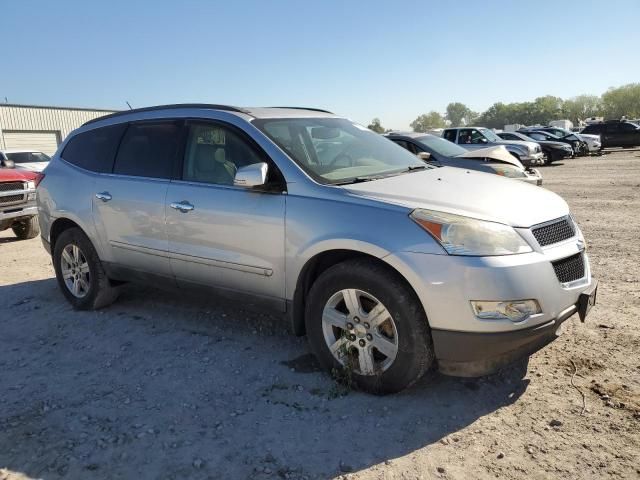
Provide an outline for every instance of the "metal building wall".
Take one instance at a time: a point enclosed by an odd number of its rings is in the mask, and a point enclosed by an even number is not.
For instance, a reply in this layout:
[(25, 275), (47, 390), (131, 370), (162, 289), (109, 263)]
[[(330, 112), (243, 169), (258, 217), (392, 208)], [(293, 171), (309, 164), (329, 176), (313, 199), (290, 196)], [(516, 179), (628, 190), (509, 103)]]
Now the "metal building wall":
[(114, 112), (110, 110), (88, 109), (73, 108), (7, 104), (0, 104), (0, 149), (6, 148), (3, 131), (28, 132), (58, 132), (60, 143), (73, 130), (87, 121)]

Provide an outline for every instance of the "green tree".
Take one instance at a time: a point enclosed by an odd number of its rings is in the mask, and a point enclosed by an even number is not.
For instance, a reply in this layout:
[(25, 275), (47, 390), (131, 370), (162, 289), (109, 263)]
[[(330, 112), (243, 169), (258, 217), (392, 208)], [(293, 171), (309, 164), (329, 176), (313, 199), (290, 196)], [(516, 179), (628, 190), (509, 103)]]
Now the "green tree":
[(475, 119), (479, 115), (470, 109), (464, 104), (459, 102), (452, 102), (447, 105), (446, 110), (446, 119), (450, 122), (452, 127), (458, 127), (464, 125), (468, 125), (472, 124)]
[(615, 88), (611, 88), (602, 95), (602, 107), (604, 115), (609, 119), (620, 119), (623, 115), (629, 118), (636, 118), (640, 117), (640, 83), (632, 83)]
[(600, 97), (595, 95), (580, 95), (569, 99), (565, 100), (562, 107), (563, 117), (570, 120), (577, 125), (580, 121), (590, 117), (602, 115), (602, 101)]
[(429, 113), (418, 116), (410, 125), (414, 132), (425, 132), (431, 129), (438, 128), (443, 128), (445, 125), (445, 120), (443, 116), (439, 113), (435, 111), (430, 111)]
[(377, 133), (384, 133), (385, 131), (384, 127), (381, 124), (381, 122), (379, 118), (374, 118), (371, 122), (367, 127), (369, 129)]

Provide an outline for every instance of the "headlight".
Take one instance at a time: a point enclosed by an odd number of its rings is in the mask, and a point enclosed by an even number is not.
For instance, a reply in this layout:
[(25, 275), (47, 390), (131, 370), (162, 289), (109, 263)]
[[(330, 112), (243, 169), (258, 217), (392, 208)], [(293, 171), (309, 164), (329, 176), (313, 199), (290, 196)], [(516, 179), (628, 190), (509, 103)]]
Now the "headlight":
[(30, 191), (31, 190), (36, 188), (35, 182), (33, 181), (28, 181), (27, 183), (27, 187)]
[(450, 255), (485, 256), (520, 254), (534, 251), (512, 227), (503, 224), (475, 219), (467, 217), (423, 209), (416, 209), (410, 215), (411, 219), (434, 237)]
[(518, 168), (514, 166), (508, 165), (490, 165), (490, 168), (494, 170), (496, 174), (502, 176), (510, 178), (523, 178), (527, 176), (525, 172)]

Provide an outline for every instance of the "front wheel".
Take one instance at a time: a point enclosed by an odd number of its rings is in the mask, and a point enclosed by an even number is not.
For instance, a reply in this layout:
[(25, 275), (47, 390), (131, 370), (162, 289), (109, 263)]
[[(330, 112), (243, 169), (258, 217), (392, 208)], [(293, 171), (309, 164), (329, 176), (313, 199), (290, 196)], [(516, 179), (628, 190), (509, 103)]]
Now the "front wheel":
[(358, 259), (341, 263), (326, 270), (316, 281), (309, 292), (305, 318), (310, 347), (322, 366), (329, 371), (338, 370), (343, 372), (358, 386), (364, 390), (380, 394), (397, 392), (414, 384), (435, 362), (429, 326), (423, 308), (415, 294), (399, 275), (389, 268), (366, 260)]
[(17, 238), (23, 240), (35, 238), (40, 232), (40, 230), (37, 216), (32, 216), (13, 225), (12, 229)]
[(118, 297), (118, 291), (110, 282), (96, 251), (88, 237), (78, 228), (71, 228), (61, 233), (55, 244), (52, 258), (57, 280), (64, 295), (74, 308), (80, 310), (99, 309), (112, 303)]

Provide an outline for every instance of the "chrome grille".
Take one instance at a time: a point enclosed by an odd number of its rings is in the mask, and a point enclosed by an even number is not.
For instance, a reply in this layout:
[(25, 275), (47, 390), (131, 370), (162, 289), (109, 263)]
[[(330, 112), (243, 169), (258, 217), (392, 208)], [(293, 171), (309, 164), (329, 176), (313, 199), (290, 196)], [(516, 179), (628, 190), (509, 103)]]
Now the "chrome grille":
[[(6, 206), (11, 205), (25, 201), (25, 195), (20, 193), (15, 193), (16, 191), (25, 190), (26, 183), (22, 182), (2, 182), (0, 185), (0, 206)], [(12, 192), (12, 194), (7, 194), (8, 192)]]
[(0, 185), (0, 192), (4, 192), (17, 190), (21, 190), (25, 189), (25, 184), (22, 182), (1, 182)]
[(575, 227), (570, 217), (564, 217), (564, 218), (548, 223), (533, 227), (532, 232), (541, 247), (561, 242), (570, 239), (576, 235)]
[(561, 283), (568, 283), (583, 278), (585, 275), (585, 268), (583, 254), (579, 253), (561, 260), (556, 261), (552, 263), (556, 276)]

